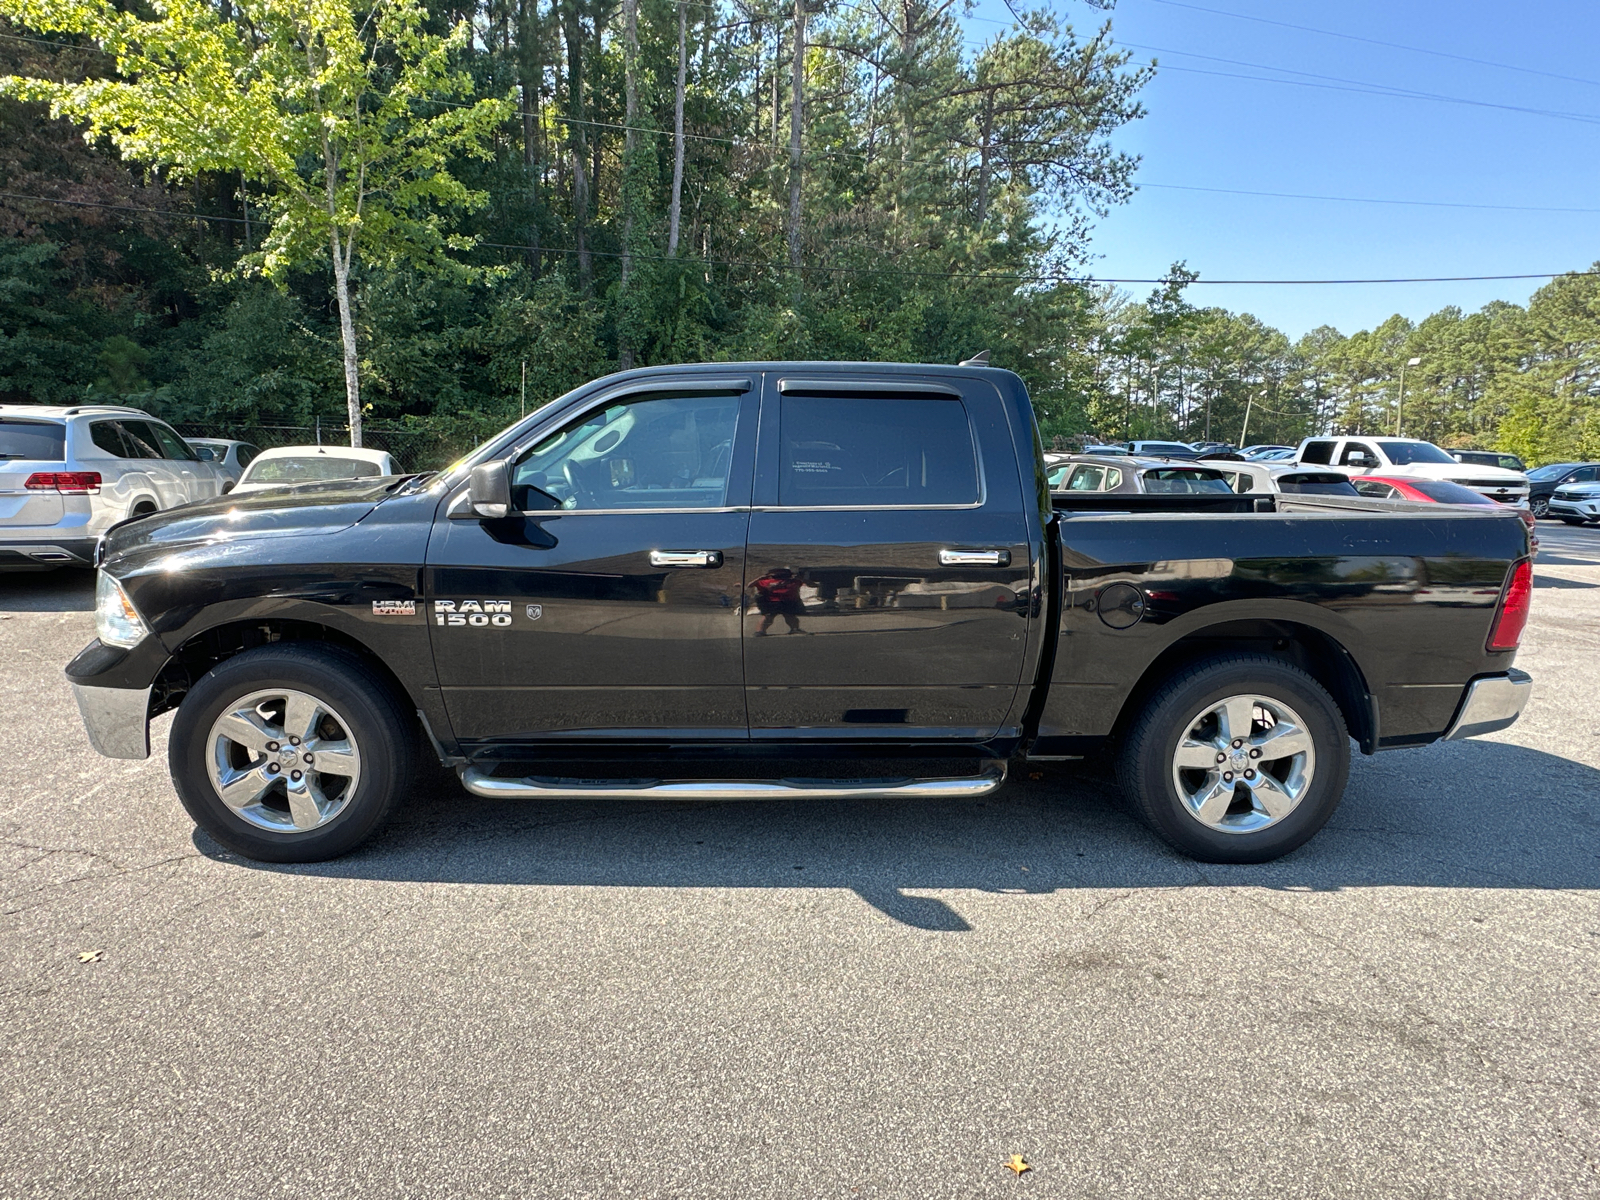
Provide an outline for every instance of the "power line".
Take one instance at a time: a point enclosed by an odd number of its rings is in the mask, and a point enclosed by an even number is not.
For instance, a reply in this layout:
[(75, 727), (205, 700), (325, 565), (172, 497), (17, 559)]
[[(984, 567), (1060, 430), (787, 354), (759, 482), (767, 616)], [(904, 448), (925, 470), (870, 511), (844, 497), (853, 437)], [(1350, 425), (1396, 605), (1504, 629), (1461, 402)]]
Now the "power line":
[(1169, 190), (1179, 190), (1220, 194), (1322, 201), (1499, 211), (1587, 214), (1600, 213), (1600, 208), (1556, 207), (1485, 204), (1458, 202), (1360, 197), (1248, 190), (1148, 182), (1139, 182), (1136, 187)]
[(1201, 12), (1307, 32), (1411, 52), (1594, 86), (1600, 86), (1600, 81), (1507, 63), (1467, 56), (1425, 47), (1412, 46), (1338, 31), (1295, 24), (1270, 18), (1207, 7), (1179, 0), (1154, 0), (1154, 2)]
[(1506, 104), (1404, 88), (1397, 86), (1316, 74), (1272, 65), (1235, 60), (1185, 51), (1123, 43), (1134, 48), (1195, 58), (1254, 69), (1309, 76), (1305, 79), (1289, 79), (1270, 76), (1248, 75), (1164, 64), (1157, 71), (1168, 70), (1331, 90), (1472, 106), (1589, 123), (1600, 123), (1600, 114), (1581, 113)]
[[(1321, 279), (1210, 279), (1176, 280), (1165, 277), (1114, 277), (1058, 272), (929, 271), (898, 268), (851, 267), (822, 264), (804, 264), (801, 271), (857, 275), (887, 275), (930, 278), (967, 279), (997, 282), (1103, 285), (1163, 285), (1181, 281), (1187, 285), (1240, 286), (1317, 286), (1502, 281), (1600, 276), (1600, 271), (1567, 271), (1433, 277), (1412, 277)], [(90, 201), (79, 201), (0, 191), (0, 197), (45, 203), (149, 213), (175, 220), (195, 220), (242, 224), (244, 219)], [(681, 258), (633, 253), (635, 261), (679, 261), (706, 265), (788, 270), (788, 265), (780, 260)], [(578, 254), (577, 249), (478, 241), (473, 247), (568, 255)], [(592, 257), (621, 258), (622, 252), (590, 251)]]

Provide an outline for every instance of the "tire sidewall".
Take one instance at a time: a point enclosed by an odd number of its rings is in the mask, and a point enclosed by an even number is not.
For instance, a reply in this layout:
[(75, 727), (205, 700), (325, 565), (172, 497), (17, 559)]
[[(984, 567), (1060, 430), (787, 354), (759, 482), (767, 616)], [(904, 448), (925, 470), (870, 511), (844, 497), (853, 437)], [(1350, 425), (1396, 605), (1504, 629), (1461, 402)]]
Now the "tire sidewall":
[[(402, 732), (396, 728), (392, 706), (349, 657), (334, 651), (264, 648), (239, 655), (211, 670), (191, 688), (177, 712), (169, 740), (169, 768), (182, 805), (198, 825), (222, 845), (252, 859), (275, 862), (315, 862), (343, 854), (365, 839), (388, 815), (404, 782), (401, 766), (410, 760)], [(230, 810), (218, 795), (207, 770), (210, 731), (218, 716), (246, 695), (279, 687), (306, 692), (338, 711), (360, 753), (361, 769), (355, 791), (336, 818), (315, 830), (302, 833), (275, 833), (249, 824)]]
[[(1328, 821), (1343, 795), (1349, 771), (1349, 737), (1341, 714), (1328, 692), (1298, 669), (1264, 659), (1258, 662), (1226, 664), (1198, 673), (1157, 697), (1150, 711), (1151, 726), (1139, 747), (1132, 783), (1144, 793), (1141, 807), (1160, 836), (1183, 852), (1202, 861), (1252, 863), (1276, 859), (1303, 844)], [(1316, 760), (1312, 783), (1290, 816), (1256, 833), (1221, 833), (1202, 824), (1189, 813), (1172, 778), (1172, 758), (1190, 717), (1210, 705), (1247, 691), (1284, 703), (1301, 716), (1313, 738)]]

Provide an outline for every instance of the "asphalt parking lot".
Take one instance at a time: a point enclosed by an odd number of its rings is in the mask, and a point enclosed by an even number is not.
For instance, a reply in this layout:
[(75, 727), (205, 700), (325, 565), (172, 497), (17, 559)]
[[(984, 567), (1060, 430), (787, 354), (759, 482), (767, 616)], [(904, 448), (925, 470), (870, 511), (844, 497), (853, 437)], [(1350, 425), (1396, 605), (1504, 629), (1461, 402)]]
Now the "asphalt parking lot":
[[(1494, 737), (1356, 760), (1344, 805), (1310, 846), (1268, 867), (1202, 867), (1172, 855), (1121, 812), (1108, 785), (1078, 767), (1019, 780), (985, 802), (768, 805), (497, 803), (430, 786), (377, 841), (350, 858), (313, 867), (268, 867), (231, 857), (191, 828), (166, 779), (164, 717), (149, 762), (112, 762), (90, 752), (60, 668), (92, 634), (92, 581), (83, 575), (0, 576), (0, 801), (4, 831), (0, 1025), (5, 1031), (0, 1196), (939, 1197), (1571, 1197), (1600, 1195), (1600, 531), (1542, 522), (1535, 608), (1519, 662), (1537, 681), (1522, 723)], [(1033, 1168), (1019, 1177), (1000, 1165), (1015, 1153)]]

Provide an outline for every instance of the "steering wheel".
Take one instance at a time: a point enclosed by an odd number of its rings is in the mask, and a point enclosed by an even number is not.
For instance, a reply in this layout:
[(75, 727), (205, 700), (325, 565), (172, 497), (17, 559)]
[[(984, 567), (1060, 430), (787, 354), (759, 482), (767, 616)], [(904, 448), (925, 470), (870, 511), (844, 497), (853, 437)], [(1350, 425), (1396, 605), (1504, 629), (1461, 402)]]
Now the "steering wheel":
[(582, 470), (575, 470), (575, 461), (569, 458), (563, 465), (563, 476), (573, 495), (578, 499), (583, 507), (601, 507), (598, 495), (585, 483)]

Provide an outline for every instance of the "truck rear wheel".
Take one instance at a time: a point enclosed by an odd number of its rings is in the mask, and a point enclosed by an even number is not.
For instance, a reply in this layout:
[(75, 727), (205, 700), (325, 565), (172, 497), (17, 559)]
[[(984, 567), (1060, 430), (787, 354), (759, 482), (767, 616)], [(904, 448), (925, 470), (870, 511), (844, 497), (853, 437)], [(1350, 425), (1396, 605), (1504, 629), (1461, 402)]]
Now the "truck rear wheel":
[(355, 655), (331, 646), (289, 643), (259, 648), (226, 660), (202, 677), (183, 698), (169, 738), (169, 767), (181, 801), (196, 823), (222, 845), (248, 858), (272, 862), (316, 862), (347, 853), (377, 830), (406, 793), (417, 754), (413, 727), (392, 689)]
[(1119, 779), (1136, 812), (1153, 831), (1185, 855), (1206, 862), (1252, 863), (1273, 860), (1301, 846), (1325, 824), (1342, 798), (1349, 770), (1349, 738), (1341, 712), (1327, 691), (1306, 673), (1286, 662), (1264, 655), (1240, 653), (1210, 658), (1185, 669), (1152, 696), (1122, 743), (1118, 766)]

